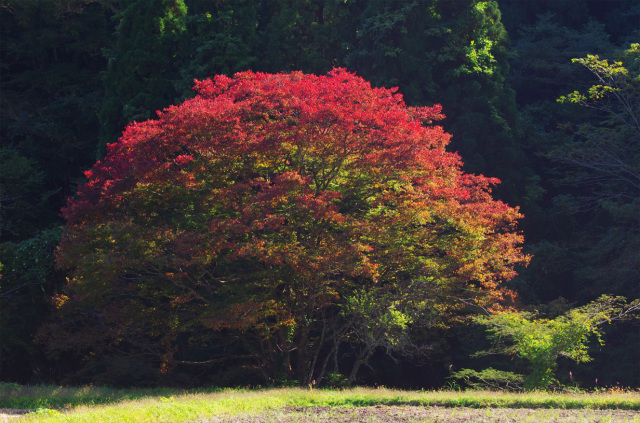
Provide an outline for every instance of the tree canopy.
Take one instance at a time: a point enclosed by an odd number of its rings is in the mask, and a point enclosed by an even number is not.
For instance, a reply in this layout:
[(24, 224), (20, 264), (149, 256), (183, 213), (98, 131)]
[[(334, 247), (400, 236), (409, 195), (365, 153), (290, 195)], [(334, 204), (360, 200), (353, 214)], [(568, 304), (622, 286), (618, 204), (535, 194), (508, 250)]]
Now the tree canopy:
[[(491, 198), (491, 187), (499, 180), (463, 173), (459, 156), (444, 149), (451, 137), (432, 122), (443, 118), (440, 107), (407, 107), (394, 89), (372, 88), (368, 82), (339, 68), (326, 75), (242, 73), (196, 82), (197, 97), (159, 113), (158, 119), (130, 125), (117, 143), (110, 145), (105, 160), (86, 173), (88, 180), (63, 210), (67, 223), (58, 254), (59, 265), (71, 270), (71, 280), (57, 303), (64, 319), (76, 319), (74, 343), (52, 331), (50, 342), (62, 349), (84, 345), (85, 354), (106, 346), (131, 352), (145, 339), (162, 346), (162, 365), (166, 371), (173, 365), (172, 346), (177, 335), (198, 324), (211, 331), (237, 331), (258, 340), (261, 364), (273, 378), (282, 373), (303, 383), (322, 377), (332, 349), (347, 341), (360, 347), (359, 364), (378, 347), (412, 349), (393, 325), (405, 327), (440, 324), (468, 304), (498, 310), (514, 296), (502, 283), (516, 275), (515, 266), (529, 261), (519, 246), (523, 240), (515, 227), (521, 215), (513, 208)], [(388, 326), (374, 337), (362, 327)], [(95, 324), (105, 325), (105, 332), (95, 335)]]

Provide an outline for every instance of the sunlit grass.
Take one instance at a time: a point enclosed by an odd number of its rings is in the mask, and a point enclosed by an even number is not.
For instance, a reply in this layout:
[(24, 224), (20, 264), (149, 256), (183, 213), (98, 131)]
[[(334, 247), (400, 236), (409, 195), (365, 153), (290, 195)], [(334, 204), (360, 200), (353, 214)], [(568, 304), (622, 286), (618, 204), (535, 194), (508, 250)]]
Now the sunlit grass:
[(355, 407), (380, 405), (461, 407), (474, 408), (602, 409), (640, 410), (640, 391), (629, 391), (584, 393), (547, 393), (543, 392), (511, 393), (480, 391), (453, 392), (449, 391), (404, 391), (388, 389), (359, 388), (344, 390), (310, 390), (294, 388), (251, 390), (234, 389), (191, 392), (167, 389), (147, 389), (116, 390), (105, 388), (16, 387), (4, 390), (0, 384), (0, 408), (19, 408), (40, 409), (36, 412), (13, 421), (20, 422), (96, 422), (131, 422), (138, 423), (164, 422), (171, 423), (200, 421), (217, 416), (247, 415), (276, 411), (285, 407)]
[(68, 408), (80, 405), (92, 405), (105, 404), (127, 400), (133, 400), (148, 397), (157, 397), (184, 394), (184, 390), (165, 388), (156, 388), (144, 389), (140, 388), (126, 389), (116, 389), (105, 387), (96, 387), (92, 386), (74, 387), (49, 386), (45, 385), (25, 386), (9, 383), (0, 383), (0, 408), (36, 409), (41, 408)]

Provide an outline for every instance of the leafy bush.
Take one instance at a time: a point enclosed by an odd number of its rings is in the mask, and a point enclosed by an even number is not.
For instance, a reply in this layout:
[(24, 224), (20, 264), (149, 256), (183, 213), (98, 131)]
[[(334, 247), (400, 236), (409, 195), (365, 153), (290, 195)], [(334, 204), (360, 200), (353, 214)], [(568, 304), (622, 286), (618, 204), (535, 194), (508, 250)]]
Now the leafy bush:
[(477, 353), (478, 355), (498, 352), (520, 357), (529, 363), (530, 373), (524, 377), (524, 386), (528, 389), (546, 388), (557, 381), (553, 375), (557, 365), (557, 359), (561, 356), (580, 362), (587, 362), (591, 360), (588, 350), (588, 342), (594, 336), (601, 345), (604, 344), (601, 325), (612, 321), (638, 317), (640, 309), (640, 300), (635, 300), (628, 305), (624, 297), (611, 297), (604, 295), (597, 300), (584, 306), (570, 310), (566, 313), (553, 319), (537, 319), (532, 313), (523, 313), (511, 312), (479, 317), (474, 320), (488, 326), (489, 334), (494, 343), (494, 350)]

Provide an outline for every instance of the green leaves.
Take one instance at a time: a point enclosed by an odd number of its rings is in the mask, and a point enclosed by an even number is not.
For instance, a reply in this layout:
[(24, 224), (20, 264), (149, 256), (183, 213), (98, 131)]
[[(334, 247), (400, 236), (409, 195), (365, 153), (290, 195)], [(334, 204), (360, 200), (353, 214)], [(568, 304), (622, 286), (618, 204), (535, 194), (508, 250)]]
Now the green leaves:
[(561, 356), (572, 359), (579, 363), (592, 360), (588, 352), (588, 341), (594, 336), (602, 346), (603, 344), (601, 325), (616, 320), (640, 317), (640, 301), (636, 300), (628, 304), (624, 297), (611, 297), (605, 295), (587, 305), (570, 310), (565, 314), (552, 319), (538, 318), (531, 314), (513, 312), (477, 317), (475, 321), (486, 326), (494, 343), (495, 351), (522, 358), (529, 363), (530, 373), (525, 376), (525, 388), (530, 389), (546, 388), (555, 383), (554, 372), (557, 365), (557, 359)]
[[(600, 100), (609, 95), (614, 95), (628, 88), (628, 70), (623, 66), (623, 62), (613, 62), (610, 64), (606, 59), (602, 60), (596, 55), (587, 55), (587, 58), (578, 58), (572, 59), (572, 63), (577, 63), (581, 64), (591, 71), (598, 79), (602, 84), (593, 85), (588, 89), (588, 93), (584, 94), (576, 91), (566, 96), (561, 96), (557, 101), (561, 103), (574, 103), (589, 107), (594, 107), (594, 104), (588, 103), (588, 100)], [(630, 51), (637, 50), (639, 45), (632, 43)]]
[(64, 275), (55, 270), (53, 254), (60, 239), (62, 231), (60, 227), (42, 231), (32, 238), (17, 243), (5, 242), (0, 244), (0, 339), (0, 370), (5, 378), (20, 378), (24, 368), (43, 365), (45, 361), (42, 353), (33, 342), (33, 338), (38, 329), (49, 315), (49, 297), (59, 292), (64, 282)]

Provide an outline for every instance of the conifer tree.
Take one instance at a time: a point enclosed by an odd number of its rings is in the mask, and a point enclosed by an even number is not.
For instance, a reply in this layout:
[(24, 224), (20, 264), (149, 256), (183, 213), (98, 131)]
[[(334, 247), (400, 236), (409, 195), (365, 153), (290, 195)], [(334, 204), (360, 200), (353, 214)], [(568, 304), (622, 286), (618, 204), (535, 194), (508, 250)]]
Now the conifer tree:
[(187, 8), (183, 0), (135, 0), (119, 2), (120, 9), (115, 17), (118, 22), (115, 34), (116, 40), (114, 51), (107, 51), (108, 60), (107, 69), (104, 77), (105, 93), (100, 118), (100, 139), (98, 147), (98, 157), (104, 156), (106, 144), (114, 142), (127, 124), (136, 120), (140, 121), (152, 117), (154, 111), (170, 105), (179, 95), (176, 88), (181, 62), (177, 49), (181, 34), (185, 29), (185, 20)]

